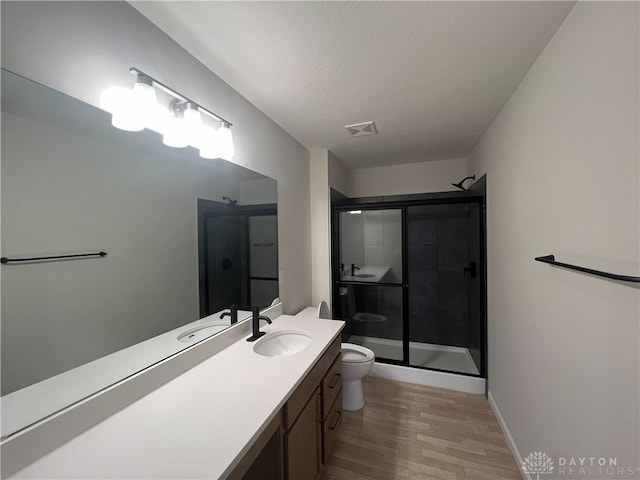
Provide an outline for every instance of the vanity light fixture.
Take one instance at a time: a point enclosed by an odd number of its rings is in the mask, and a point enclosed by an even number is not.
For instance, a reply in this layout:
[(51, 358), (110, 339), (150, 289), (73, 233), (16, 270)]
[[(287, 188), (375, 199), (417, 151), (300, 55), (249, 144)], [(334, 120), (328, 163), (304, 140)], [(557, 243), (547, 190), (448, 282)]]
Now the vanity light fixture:
[(200, 105), (136, 68), (132, 67), (129, 72), (136, 75), (136, 82), (131, 90), (119, 87), (110, 87), (101, 96), (101, 107), (112, 114), (112, 125), (117, 128), (129, 131), (140, 131), (146, 128), (161, 133), (165, 145), (176, 148), (182, 148), (190, 145), (198, 149), (202, 158), (215, 158), (232, 159), (235, 154), (230, 122)]

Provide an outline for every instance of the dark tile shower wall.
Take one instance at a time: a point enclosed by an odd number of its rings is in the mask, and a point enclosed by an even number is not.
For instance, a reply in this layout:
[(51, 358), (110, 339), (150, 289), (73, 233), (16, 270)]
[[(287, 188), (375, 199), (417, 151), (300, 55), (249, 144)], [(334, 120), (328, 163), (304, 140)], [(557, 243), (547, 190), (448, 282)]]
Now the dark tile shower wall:
[[(470, 225), (476, 225), (469, 221), (469, 210), (478, 209), (476, 205), (458, 204), (454, 205), (435, 205), (408, 207), (407, 215), (409, 287), (408, 291), (409, 301), (410, 341), (455, 346), (468, 347), (474, 342), (472, 337), (476, 337), (479, 346), (479, 317), (470, 313), (468, 278), (463, 275), (463, 269), (468, 266), (471, 260), (470, 253), (475, 248), (468, 243), (470, 238), (478, 238), (477, 232), (470, 235)], [(474, 316), (477, 329), (471, 328), (470, 321)], [(478, 330), (477, 337), (474, 330)]]

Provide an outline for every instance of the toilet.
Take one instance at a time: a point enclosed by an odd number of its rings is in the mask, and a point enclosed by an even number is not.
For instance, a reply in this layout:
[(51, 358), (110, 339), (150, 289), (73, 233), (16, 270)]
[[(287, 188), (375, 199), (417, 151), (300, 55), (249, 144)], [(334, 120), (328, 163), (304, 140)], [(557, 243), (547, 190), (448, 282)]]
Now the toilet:
[[(362, 378), (369, 373), (375, 360), (375, 356), (373, 351), (365, 347), (359, 345), (348, 343), (341, 343), (342, 361), (342, 383), (343, 387), (342, 400), (342, 409), (349, 411), (353, 411), (358, 410), (364, 407), (365, 401), (362, 386)], [(330, 314), (327, 304), (323, 301), (318, 307), (318, 318), (329, 318)]]
[(369, 373), (375, 360), (375, 356), (373, 351), (365, 347), (359, 345), (347, 343), (341, 343), (342, 359), (342, 379), (343, 383), (342, 406), (344, 410), (351, 411), (359, 410), (364, 407), (365, 401), (362, 386), (362, 378)]

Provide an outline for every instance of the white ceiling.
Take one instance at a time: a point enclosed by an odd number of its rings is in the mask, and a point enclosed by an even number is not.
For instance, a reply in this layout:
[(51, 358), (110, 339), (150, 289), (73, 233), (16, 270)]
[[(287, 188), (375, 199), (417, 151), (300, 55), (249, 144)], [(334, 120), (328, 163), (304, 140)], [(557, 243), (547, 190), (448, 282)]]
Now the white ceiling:
[[(467, 156), (569, 12), (574, 2), (392, 2), (229, 2), (143, 1), (130, 3), (138, 10), (307, 148), (327, 148), (352, 168), (360, 168)], [(375, 120), (379, 135), (350, 138), (343, 126)]]

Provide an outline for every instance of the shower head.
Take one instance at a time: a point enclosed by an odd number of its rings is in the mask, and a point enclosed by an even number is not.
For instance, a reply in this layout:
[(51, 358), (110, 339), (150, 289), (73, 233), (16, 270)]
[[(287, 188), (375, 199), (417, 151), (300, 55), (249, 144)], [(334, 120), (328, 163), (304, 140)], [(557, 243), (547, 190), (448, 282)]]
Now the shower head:
[(475, 180), (475, 175), (470, 176), (466, 177), (458, 183), (452, 183), (452, 186), (454, 186), (464, 191), (467, 190), (463, 185), (463, 183), (467, 180), (471, 179)]
[(233, 206), (237, 204), (237, 200), (232, 200), (231, 198), (224, 196), (223, 195), (222, 200), (227, 200), (228, 202), (227, 206)]

